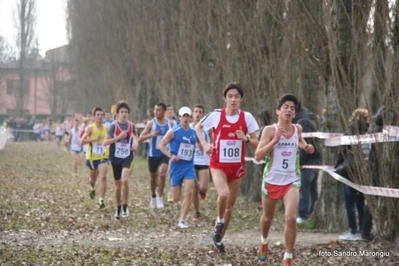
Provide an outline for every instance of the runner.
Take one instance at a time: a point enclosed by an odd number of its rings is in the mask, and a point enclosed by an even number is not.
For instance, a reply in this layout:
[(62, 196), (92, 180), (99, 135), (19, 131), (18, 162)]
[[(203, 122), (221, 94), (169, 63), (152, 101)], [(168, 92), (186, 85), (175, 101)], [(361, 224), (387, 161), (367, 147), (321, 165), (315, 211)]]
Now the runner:
[[(138, 136), (133, 124), (128, 120), (128, 116), (130, 113), (130, 107), (125, 101), (121, 101), (116, 104), (116, 112), (118, 115), (118, 120), (113, 122), (108, 129), (107, 135), (104, 142), (104, 146), (110, 145), (110, 159), (115, 181), (115, 193), (117, 208), (115, 215), (115, 220), (120, 220), (122, 212), (122, 217), (125, 218), (129, 216), (128, 203), (128, 196), (129, 190), (128, 181), (130, 174), (130, 169), (134, 156), (133, 152), (138, 149)], [(121, 194), (122, 192), (123, 204), (123, 210), (121, 204)]]
[[(213, 243), (220, 255), (225, 254), (225, 248), (222, 240), (230, 221), (233, 209), (239, 190), (242, 177), (247, 173), (244, 169), (245, 157), (245, 143), (249, 144), (251, 147), (256, 148), (258, 144), (256, 132), (259, 128), (255, 119), (249, 112), (245, 112), (239, 109), (244, 94), (240, 84), (233, 82), (226, 85), (223, 91), (223, 94), (226, 105), (226, 109), (217, 109), (205, 116), (195, 127), (199, 140), (207, 154), (211, 154), (210, 167), (214, 184), (218, 194), (217, 207), (218, 216), (216, 222), (212, 235)], [(214, 145), (212, 146), (206, 141), (203, 135), (203, 129), (206, 131), (213, 130)]]
[[(139, 142), (143, 142), (150, 139), (148, 150), (148, 164), (150, 175), (150, 183), (151, 195), (150, 208), (153, 209), (156, 207), (159, 208), (164, 208), (163, 200), (162, 199), (165, 183), (165, 176), (168, 168), (169, 158), (165, 155), (159, 150), (159, 144), (161, 140), (165, 135), (170, 128), (170, 124), (169, 119), (165, 118), (166, 106), (164, 103), (159, 103), (155, 105), (154, 112), (155, 117), (146, 124), (138, 140)], [(156, 186), (158, 183), (158, 196), (156, 193)]]
[(60, 149), (61, 144), (61, 140), (62, 140), (64, 134), (64, 130), (62, 125), (60, 121), (61, 120), (57, 120), (55, 129), (55, 133), (57, 149)]
[(86, 165), (88, 166), (90, 174), (90, 186), (91, 184), (90, 198), (93, 199), (95, 198), (95, 184), (98, 174), (100, 179), (100, 188), (99, 207), (100, 209), (105, 207), (104, 198), (106, 190), (106, 176), (108, 169), (108, 160), (109, 152), (108, 148), (104, 146), (103, 142), (106, 136), (107, 131), (107, 127), (102, 123), (104, 115), (104, 113), (102, 109), (98, 107), (94, 108), (92, 113), (93, 115), (94, 122), (86, 128), (85, 132), (82, 137), (80, 143), (81, 146), (88, 143), (89, 144), (86, 155)]
[[(164, 155), (169, 157), (171, 161), (170, 168), (171, 185), (174, 202), (180, 201), (181, 195), (181, 189), (184, 185), (184, 196), (180, 218), (177, 226), (183, 229), (188, 227), (185, 221), (186, 216), (187, 216), (195, 189), (195, 181), (194, 160), (193, 162), (195, 145), (197, 141), (197, 136), (195, 130), (190, 127), (190, 119), (192, 112), (190, 108), (185, 106), (179, 109), (180, 119), (180, 124), (169, 130), (165, 136), (161, 141), (160, 145), (160, 149)], [(167, 146), (170, 142), (170, 150), (169, 152)]]
[(278, 200), (282, 198), (285, 208), (285, 240), (286, 248), (283, 261), (285, 265), (293, 265), (293, 250), (297, 233), (297, 226), (296, 221), (299, 199), (300, 178), (299, 159), (297, 155), (298, 148), (304, 149), (308, 153), (314, 153), (314, 148), (311, 144), (307, 144), (302, 137), (302, 127), (298, 124), (292, 124), (292, 121), (296, 114), (298, 107), (298, 100), (293, 94), (286, 94), (280, 98), (276, 112), (278, 119), (277, 124), (266, 126), (263, 131), (259, 145), (255, 153), (255, 158), (258, 162), (266, 157), (263, 177), (262, 190), (262, 195), (263, 213), (260, 219), (261, 235), (261, 242), (258, 257), (261, 262), (267, 260), (268, 254), (269, 232), (275, 213)]
[[(203, 200), (205, 199), (209, 184), (209, 166), (210, 156), (200, 149), (198, 143), (196, 143), (195, 146), (194, 160), (194, 164), (196, 176), (197, 185), (195, 187), (195, 191), (193, 197), (193, 203), (195, 211), (195, 214), (192, 221), (197, 221), (201, 218), (201, 214), (199, 210), (199, 195)], [(193, 122), (190, 126), (194, 128), (197, 123), (203, 118), (205, 113), (203, 105), (196, 105), (194, 109)], [(203, 130), (203, 134), (206, 141), (209, 143), (209, 136), (207, 131)]]
[(105, 117), (103, 121), (103, 124), (107, 126), (108, 129), (109, 127), (114, 121), (114, 119), (112, 119), (112, 117), (111, 113), (107, 112), (105, 113)]
[(80, 123), (78, 119), (75, 119), (73, 125), (73, 126), (69, 133), (67, 142), (72, 155), (74, 168), (74, 176), (78, 178), (78, 166), (82, 164), (83, 156), (83, 150), (81, 146), (80, 145), (80, 138), (82, 130), (78, 128)]

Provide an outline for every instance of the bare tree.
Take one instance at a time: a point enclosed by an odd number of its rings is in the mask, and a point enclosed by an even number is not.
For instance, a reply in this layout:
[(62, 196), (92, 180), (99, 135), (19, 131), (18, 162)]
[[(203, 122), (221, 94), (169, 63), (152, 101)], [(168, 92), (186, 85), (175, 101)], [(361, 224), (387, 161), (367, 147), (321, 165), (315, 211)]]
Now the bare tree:
[(29, 83), (26, 78), (25, 73), (27, 66), (28, 56), (31, 51), (33, 44), (35, 34), (34, 29), (36, 18), (36, 4), (35, 0), (19, 0), (17, 4), (17, 9), (16, 20), (18, 32), (17, 44), (19, 52), (19, 84), (17, 92), (17, 102), (16, 109), (18, 117), (23, 115), (27, 97), (26, 97), (29, 92)]

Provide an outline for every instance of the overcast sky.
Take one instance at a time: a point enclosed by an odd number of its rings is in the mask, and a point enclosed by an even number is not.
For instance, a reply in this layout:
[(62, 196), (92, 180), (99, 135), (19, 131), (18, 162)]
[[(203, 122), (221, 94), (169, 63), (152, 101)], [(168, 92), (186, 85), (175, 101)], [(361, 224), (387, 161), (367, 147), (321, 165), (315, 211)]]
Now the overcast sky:
[[(66, 0), (36, 0), (37, 13), (36, 30), (36, 37), (38, 38), (40, 53), (44, 57), (45, 51), (62, 46), (67, 44), (66, 27)], [(11, 46), (15, 46), (15, 39), (16, 33), (14, 17), (18, 0), (0, 0), (0, 35), (6, 38)]]

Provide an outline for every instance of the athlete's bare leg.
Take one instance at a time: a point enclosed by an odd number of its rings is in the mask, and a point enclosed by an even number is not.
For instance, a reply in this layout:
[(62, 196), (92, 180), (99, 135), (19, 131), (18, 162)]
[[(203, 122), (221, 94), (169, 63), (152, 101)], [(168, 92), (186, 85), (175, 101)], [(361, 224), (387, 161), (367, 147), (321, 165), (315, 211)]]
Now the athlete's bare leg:
[(164, 190), (165, 185), (165, 181), (166, 173), (168, 169), (168, 164), (164, 163), (160, 165), (158, 171), (159, 171), (158, 188), (158, 197), (160, 197), (162, 198)]
[(263, 212), (261, 217), (260, 218), (260, 223), (261, 233), (264, 238), (267, 238), (269, 234), (269, 231), (271, 227), (275, 214), (278, 200), (273, 200), (268, 198), (264, 198), (262, 195)]
[(286, 245), (286, 253), (293, 253), (294, 246), (297, 234), (297, 226), (296, 219), (299, 201), (299, 188), (291, 188), (285, 195), (283, 199), (285, 208), (285, 233), (284, 233)]
[(227, 204), (227, 201), (229, 197), (229, 187), (227, 183), (227, 178), (225, 173), (220, 170), (215, 169), (211, 169), (214, 185), (216, 189), (218, 194), (217, 205), (217, 214), (219, 218), (223, 218), (224, 216)]
[(236, 201), (237, 195), (238, 197), (241, 182), (242, 178), (240, 178), (233, 181), (228, 184), (229, 190), (229, 197), (228, 197), (225, 211), (224, 216), (224, 223), (222, 235), (223, 237), (228, 227), (229, 223), (231, 219), (232, 213)]
[(180, 215), (180, 220), (185, 220), (186, 217), (189, 211), (190, 205), (191, 207), (192, 199), (193, 195), (196, 184), (196, 181), (193, 179), (184, 179), (183, 183), (184, 185), (184, 198), (182, 206), (181, 217)]
[[(121, 186), (121, 190), (123, 193), (123, 204), (127, 204), (128, 202), (129, 189), (129, 185), (128, 181), (130, 176), (131, 170), (132, 169), (127, 168), (123, 168), (122, 171)], [(120, 205), (119, 203), (118, 207)], [(119, 194), (120, 196), (120, 193)]]
[(108, 168), (108, 163), (102, 163), (98, 165), (98, 169), (100, 182), (100, 198), (104, 198), (106, 190), (106, 176)]

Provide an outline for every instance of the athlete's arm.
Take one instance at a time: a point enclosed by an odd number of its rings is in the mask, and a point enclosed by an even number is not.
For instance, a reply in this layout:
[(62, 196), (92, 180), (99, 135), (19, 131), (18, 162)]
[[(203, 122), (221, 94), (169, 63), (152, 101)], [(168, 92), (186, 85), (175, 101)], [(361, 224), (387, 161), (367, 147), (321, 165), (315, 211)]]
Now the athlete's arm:
[(296, 124), (298, 131), (298, 147), (304, 150), (308, 153), (311, 154), (314, 152), (314, 148), (312, 144), (307, 144), (303, 137), (302, 136), (302, 126), (300, 124)]
[(283, 129), (275, 131), (275, 130), (274, 126), (266, 126), (263, 131), (261, 137), (261, 139), (257, 148), (255, 152), (255, 160), (260, 161), (264, 159), (272, 150), (274, 147), (278, 142), (280, 137), (284, 134), (284, 130)]
[(93, 131), (93, 130), (92, 126), (88, 126), (85, 131), (85, 132), (80, 141), (80, 146), (82, 146), (89, 143), (97, 141), (101, 139), (101, 136), (98, 136), (94, 138), (87, 138), (90, 137)]
[(103, 145), (106, 146), (110, 145), (118, 141), (119, 140), (127, 137), (127, 131), (122, 131), (119, 135), (113, 138), (111, 137), (113, 136), (108, 135), (109, 131), (107, 134), (104, 140)]
[(148, 122), (145, 127), (141, 133), (139, 139), (138, 137), (138, 142), (142, 142), (153, 137), (158, 135), (159, 133), (159, 131), (153, 132), (155, 133), (149, 134), (149, 133), (153, 125), (153, 120), (152, 120)]
[(138, 140), (139, 137), (138, 136), (137, 131), (134, 130), (133, 133), (133, 141), (131, 149), (133, 151), (137, 151), (138, 147), (139, 147)]
[(172, 157), (171, 151), (170, 153), (167, 148), (167, 144), (174, 138), (174, 133), (173, 129), (169, 129), (166, 134), (162, 139), (159, 145), (159, 149), (165, 156)]
[(199, 147), (201, 148), (202, 145), (202, 150), (206, 152), (207, 154), (211, 154), (213, 151), (213, 146), (211, 145), (207, 142), (203, 133), (203, 126), (200, 122), (196, 124), (195, 129), (198, 138), (198, 142), (200, 145)]

